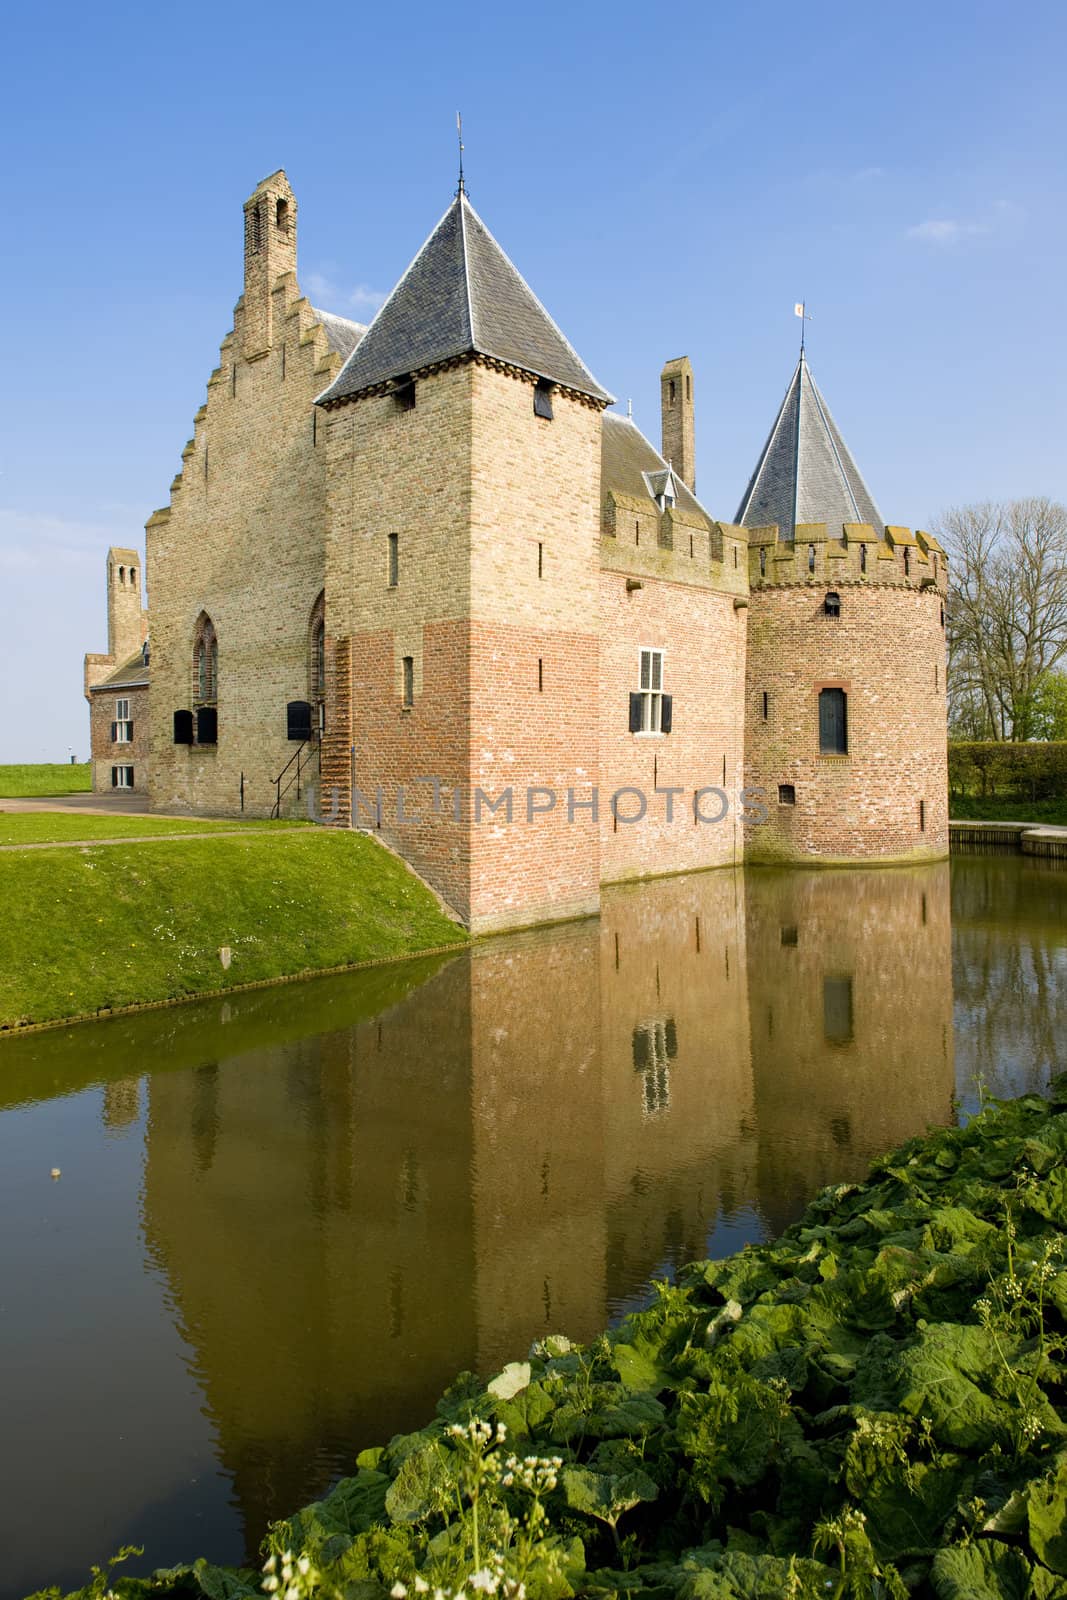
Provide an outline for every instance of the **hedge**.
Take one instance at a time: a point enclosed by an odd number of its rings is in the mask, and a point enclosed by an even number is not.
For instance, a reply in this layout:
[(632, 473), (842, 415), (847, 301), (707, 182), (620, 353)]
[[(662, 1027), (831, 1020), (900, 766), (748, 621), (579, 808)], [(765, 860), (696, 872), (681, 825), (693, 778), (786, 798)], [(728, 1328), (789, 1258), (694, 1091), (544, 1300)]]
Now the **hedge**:
[(949, 788), (954, 795), (970, 794), (982, 797), (1015, 797), (1028, 800), (1053, 799), (1067, 795), (1067, 742), (1010, 743), (1006, 742), (950, 742), (948, 749)]

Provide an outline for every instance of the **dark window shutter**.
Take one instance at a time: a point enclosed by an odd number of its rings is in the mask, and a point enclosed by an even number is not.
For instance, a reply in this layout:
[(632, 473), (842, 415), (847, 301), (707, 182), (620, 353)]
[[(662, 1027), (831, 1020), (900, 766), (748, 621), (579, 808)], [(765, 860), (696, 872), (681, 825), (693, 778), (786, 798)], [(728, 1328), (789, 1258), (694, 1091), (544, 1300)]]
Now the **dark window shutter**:
[(203, 745), (215, 745), (217, 741), (217, 708), (208, 706), (201, 706), (197, 712), (197, 743)]
[(133, 741), (134, 733), (134, 724), (132, 720), (128, 720), (127, 725), (127, 737), (130, 743)]
[(193, 713), (189, 710), (176, 710), (173, 715), (173, 743), (178, 744), (191, 745), (193, 741)]
[(117, 723), (113, 720), (110, 725), (110, 738), (113, 743), (117, 741)]
[(629, 698), (629, 731), (633, 733), (641, 731), (642, 717), (642, 697), (640, 693), (631, 692)]
[(306, 741), (312, 737), (312, 708), (310, 702), (299, 700), (287, 703), (287, 738), (291, 741)]
[(661, 698), (661, 732), (666, 733), (672, 732), (672, 721), (673, 699), (671, 695), (664, 694)]
[(820, 690), (819, 703), (819, 727), (820, 749), (821, 753), (840, 754), (847, 753), (847, 716), (845, 691), (835, 688)]
[(118, 768), (114, 765), (111, 770), (111, 780), (113, 788), (118, 786)]

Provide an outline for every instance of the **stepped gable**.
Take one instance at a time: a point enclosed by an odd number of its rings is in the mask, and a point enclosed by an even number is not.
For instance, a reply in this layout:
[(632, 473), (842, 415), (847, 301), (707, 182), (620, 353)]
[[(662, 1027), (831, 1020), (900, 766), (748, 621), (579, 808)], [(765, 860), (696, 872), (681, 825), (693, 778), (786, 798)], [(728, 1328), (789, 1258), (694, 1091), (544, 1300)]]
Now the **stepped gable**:
[(605, 405), (613, 398), (599, 385), (461, 192), (455, 199), (371, 323), (334, 382), (317, 399), (328, 406), (371, 390), (392, 380), (463, 356), (480, 355), (522, 370)]
[(802, 352), (769, 436), (755, 468), (734, 521), (750, 528), (778, 525), (780, 539), (793, 541), (798, 525), (824, 523), (829, 527), (853, 523), (870, 524), (880, 536), (886, 524), (813, 378)]

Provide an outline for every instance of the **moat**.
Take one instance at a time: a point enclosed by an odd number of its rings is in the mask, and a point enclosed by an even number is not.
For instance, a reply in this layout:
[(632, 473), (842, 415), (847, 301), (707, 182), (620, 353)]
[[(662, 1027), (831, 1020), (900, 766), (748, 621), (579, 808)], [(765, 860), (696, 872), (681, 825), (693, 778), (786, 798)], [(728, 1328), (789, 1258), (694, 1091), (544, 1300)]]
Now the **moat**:
[(488, 1374), (549, 1331), (585, 1340), (645, 1298), (650, 1277), (779, 1233), (822, 1185), (862, 1177), (872, 1157), (912, 1134), (972, 1112), (982, 1095), (1019, 1094), (1067, 1067), (1067, 872), (1054, 864), (996, 855), (883, 872), (715, 872), (608, 891), (600, 919), (488, 941), (468, 952), (85, 1025), (0, 1044), (0, 1352), (4, 1391), (0, 1465), (5, 1597), (57, 1580), (69, 1588), (122, 1543), (144, 1544), (143, 1570), (202, 1555), (233, 1563), (254, 1552), (268, 1522), (318, 1495), (367, 1446), (428, 1419), (440, 1390), (464, 1367)]

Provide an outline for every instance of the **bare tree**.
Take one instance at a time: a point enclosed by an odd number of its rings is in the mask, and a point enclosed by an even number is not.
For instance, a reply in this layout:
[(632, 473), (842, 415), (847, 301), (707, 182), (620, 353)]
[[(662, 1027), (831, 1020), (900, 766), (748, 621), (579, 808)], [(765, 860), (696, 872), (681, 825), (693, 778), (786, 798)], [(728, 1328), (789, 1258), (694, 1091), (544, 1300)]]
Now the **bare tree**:
[(1033, 497), (1002, 503), (989, 502), (949, 509), (939, 520), (937, 533), (949, 556), (948, 638), (950, 727), (959, 737), (1023, 740), (1036, 736), (1035, 712), (1042, 685), (1067, 656), (1067, 507), (1044, 497)]

